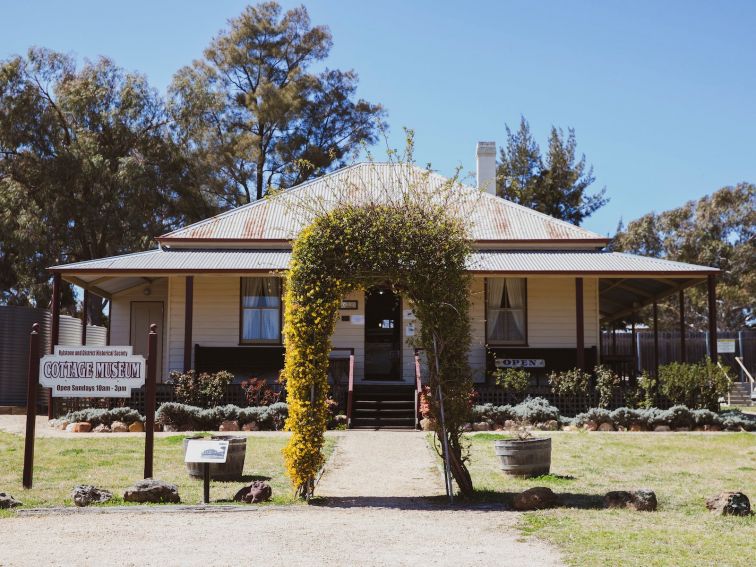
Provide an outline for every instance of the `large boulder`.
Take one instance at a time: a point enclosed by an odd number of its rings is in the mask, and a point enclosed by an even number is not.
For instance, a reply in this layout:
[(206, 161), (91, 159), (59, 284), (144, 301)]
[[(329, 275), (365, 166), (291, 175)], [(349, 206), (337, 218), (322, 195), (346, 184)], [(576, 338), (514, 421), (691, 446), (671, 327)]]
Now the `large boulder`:
[(515, 495), (514, 500), (514, 508), (521, 511), (530, 510), (535, 510), (547, 508), (554, 506), (557, 501), (557, 496), (549, 487), (533, 487)]
[(94, 432), (99, 433), (110, 433), (111, 431), (110, 427), (104, 424), (99, 425), (93, 429)]
[(4, 492), (0, 492), (0, 509), (6, 509), (21, 506), (22, 502), (18, 501), (11, 495)]
[(129, 431), (128, 426), (124, 423), (120, 421), (115, 421), (111, 423), (111, 431), (115, 433), (116, 432), (127, 432)]
[(656, 511), (658, 504), (657, 499), (654, 491), (646, 489), (640, 489), (632, 491), (612, 491), (607, 493), (604, 498), (604, 505), (608, 508), (628, 508), (640, 511)]
[(89, 432), (93, 429), (89, 422), (76, 422), (74, 423), (69, 423), (65, 430), (69, 432), (80, 433), (84, 433)]
[(178, 491), (175, 485), (155, 479), (145, 479), (137, 482), (126, 490), (123, 497), (124, 501), (128, 502), (147, 503), (179, 503), (180, 499)]
[(610, 423), (606, 422), (602, 422), (598, 427), (598, 431), (608, 432), (609, 431), (613, 431), (615, 430), (614, 426)]
[(83, 507), (93, 504), (106, 502), (112, 499), (112, 493), (106, 490), (97, 488), (90, 485), (77, 485), (72, 491), (71, 495), (76, 506)]
[(131, 432), (137, 432), (141, 433), (145, 431), (145, 429), (144, 424), (140, 421), (135, 421), (128, 426), (128, 431)]
[(707, 508), (713, 513), (720, 515), (747, 516), (751, 514), (751, 508), (749, 499), (743, 492), (723, 492), (713, 497), (708, 499), (706, 503)]
[(270, 500), (272, 496), (272, 488), (268, 483), (261, 481), (254, 481), (239, 490), (234, 497), (234, 501), (249, 503), (257, 503)]

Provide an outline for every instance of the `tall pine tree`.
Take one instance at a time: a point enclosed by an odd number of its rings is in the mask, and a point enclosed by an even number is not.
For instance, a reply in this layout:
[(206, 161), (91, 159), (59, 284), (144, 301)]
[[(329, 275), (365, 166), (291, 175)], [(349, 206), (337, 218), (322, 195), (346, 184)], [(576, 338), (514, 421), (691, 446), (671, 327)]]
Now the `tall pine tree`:
[(592, 167), (587, 167), (584, 154), (577, 160), (576, 153), (577, 146), (574, 129), (568, 129), (566, 137), (563, 130), (552, 126), (548, 142), (548, 149), (544, 156), (532, 135), (528, 121), (523, 116), (518, 130), (514, 132), (506, 125), (507, 140), (506, 145), (500, 149), (497, 171), (497, 194), (504, 198), (560, 219), (579, 225), (587, 217), (607, 203), (605, 187), (595, 194), (589, 194), (588, 189), (595, 180)]

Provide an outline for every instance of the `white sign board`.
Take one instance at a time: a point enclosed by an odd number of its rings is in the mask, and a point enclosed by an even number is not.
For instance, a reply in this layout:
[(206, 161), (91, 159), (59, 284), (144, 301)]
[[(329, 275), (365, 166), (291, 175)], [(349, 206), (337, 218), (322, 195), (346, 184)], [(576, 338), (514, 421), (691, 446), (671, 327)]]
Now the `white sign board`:
[(719, 354), (726, 353), (736, 353), (736, 344), (735, 339), (717, 339), (717, 350)]
[(225, 440), (208, 440), (198, 439), (198, 440), (188, 440), (185, 456), (185, 463), (226, 463), (229, 441)]
[(505, 359), (496, 359), (495, 364), (496, 368), (545, 368), (545, 359), (531, 359), (509, 358)]
[(40, 360), (39, 383), (43, 386), (51, 388), (53, 397), (130, 397), (132, 388), (138, 388), (144, 385), (146, 376), (146, 362), (143, 356), (133, 354), (132, 346), (55, 346), (54, 354), (45, 356)]
[(364, 325), (365, 323), (365, 319), (364, 315), (352, 315), (350, 319), (351, 323), (354, 325)]

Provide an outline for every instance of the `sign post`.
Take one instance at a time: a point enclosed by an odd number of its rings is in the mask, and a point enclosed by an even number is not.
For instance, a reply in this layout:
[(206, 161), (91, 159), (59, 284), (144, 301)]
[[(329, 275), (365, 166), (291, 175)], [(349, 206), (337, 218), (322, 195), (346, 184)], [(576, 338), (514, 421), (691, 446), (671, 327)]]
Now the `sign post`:
[(157, 324), (151, 324), (148, 339), (147, 378), (145, 392), (145, 434), (146, 432), (145, 443), (144, 478), (152, 478), (153, 474), (154, 425), (155, 413), (156, 381), (157, 345)]
[(203, 504), (209, 504), (210, 471), (210, 463), (225, 463), (227, 459), (229, 441), (225, 440), (215, 440), (193, 439), (188, 441), (185, 456), (185, 463), (203, 463)]
[(30, 336), (30, 343), (28, 365), (28, 371), (25, 444), (24, 451), (23, 482), (24, 489), (31, 489), (33, 482), (33, 469), (35, 434), (37, 397), (37, 385), (39, 373), (40, 358), (39, 354), (39, 323), (33, 323), (32, 330)]

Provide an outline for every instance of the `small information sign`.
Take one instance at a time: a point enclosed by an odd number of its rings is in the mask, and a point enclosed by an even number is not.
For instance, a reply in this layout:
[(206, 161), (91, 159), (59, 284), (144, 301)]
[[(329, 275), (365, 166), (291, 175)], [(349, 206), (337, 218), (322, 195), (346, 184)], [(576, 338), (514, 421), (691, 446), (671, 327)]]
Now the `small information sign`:
[(188, 441), (185, 457), (185, 463), (226, 463), (229, 441), (225, 440), (208, 440), (198, 439)]
[(55, 346), (53, 354), (44, 356), (40, 361), (39, 376), (39, 384), (51, 388), (53, 397), (130, 397), (132, 389), (144, 386), (146, 377), (146, 362), (143, 356), (133, 354), (132, 346)]
[(736, 353), (736, 339), (717, 339), (717, 350), (719, 354), (726, 353)]

